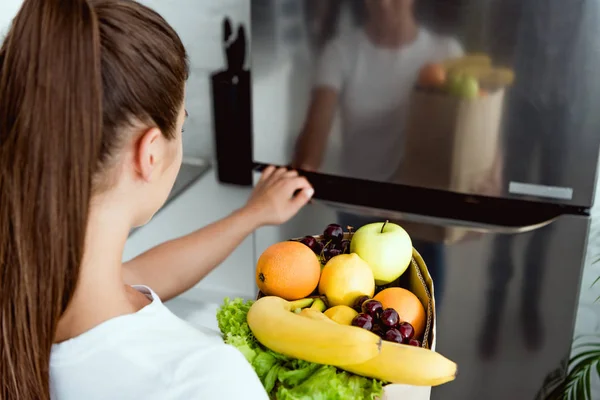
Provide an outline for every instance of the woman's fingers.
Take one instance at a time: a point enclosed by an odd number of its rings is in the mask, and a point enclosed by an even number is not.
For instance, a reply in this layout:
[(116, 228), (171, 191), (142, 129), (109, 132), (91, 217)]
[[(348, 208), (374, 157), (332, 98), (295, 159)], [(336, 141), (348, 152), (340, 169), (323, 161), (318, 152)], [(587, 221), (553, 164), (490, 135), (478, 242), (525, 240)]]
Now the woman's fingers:
[(271, 165), (264, 169), (260, 177), (258, 183), (257, 181), (257, 186), (262, 184), (268, 180), (276, 170), (277, 169), (273, 166)]

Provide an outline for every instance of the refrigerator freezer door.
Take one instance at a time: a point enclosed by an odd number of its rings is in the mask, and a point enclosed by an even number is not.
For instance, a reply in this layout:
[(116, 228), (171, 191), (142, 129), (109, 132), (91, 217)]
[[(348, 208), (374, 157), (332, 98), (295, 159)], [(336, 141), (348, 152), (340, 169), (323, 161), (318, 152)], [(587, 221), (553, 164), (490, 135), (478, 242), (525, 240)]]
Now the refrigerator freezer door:
[[(432, 389), (432, 400), (460, 399), (465, 400), (531, 400), (544, 390), (544, 379), (562, 369), (570, 354), (589, 220), (586, 216), (563, 215), (545, 223), (524, 227), (501, 227), (397, 214), (357, 212), (319, 203), (307, 207), (289, 223), (277, 228), (263, 228), (256, 233), (257, 256), (272, 243), (309, 234), (320, 234), (327, 224), (336, 222), (357, 227), (369, 222), (390, 219), (404, 225), (413, 238), (414, 246), (422, 255), (433, 278), (437, 312), (437, 351), (455, 361), (460, 368), (456, 381)], [(438, 241), (435, 231), (440, 228), (453, 232), (453, 240)]]
[[(600, 119), (596, 117), (600, 104), (600, 48), (595, 44), (600, 34), (600, 3), (592, 1), (536, 0), (471, 1), (457, 0), (419, 0), (411, 10), (391, 2), (370, 2), (342, 0), (298, 0), (270, 1), (256, 0), (252, 2), (253, 136), (253, 160), (258, 163), (287, 165), (331, 175), (497, 197), (532, 200), (589, 207), (593, 200), (600, 139)], [(395, 44), (377, 39), (369, 27), (378, 26), (394, 38), (398, 22), (414, 18), (418, 27), (408, 40)], [(423, 65), (442, 62), (446, 72), (420, 75)], [(466, 54), (473, 57), (455, 60)]]

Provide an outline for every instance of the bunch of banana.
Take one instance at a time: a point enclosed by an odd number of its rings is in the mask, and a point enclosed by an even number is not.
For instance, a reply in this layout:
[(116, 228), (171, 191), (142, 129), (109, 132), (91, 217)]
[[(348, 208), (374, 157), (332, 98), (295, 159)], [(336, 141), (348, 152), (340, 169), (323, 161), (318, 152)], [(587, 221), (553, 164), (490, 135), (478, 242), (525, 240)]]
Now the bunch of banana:
[(383, 340), (380, 354), (364, 363), (338, 366), (342, 369), (363, 376), (377, 379), (391, 383), (419, 386), (437, 386), (454, 380), (457, 373), (457, 365), (453, 362), (438, 353), (424, 348), (395, 343)]
[(257, 340), (270, 349), (288, 356), (312, 362), (332, 365), (361, 376), (379, 379), (385, 382), (421, 386), (437, 386), (455, 379), (457, 368), (456, 364), (438, 353), (422, 348), (383, 341), (373, 333), (361, 328), (339, 324), (327, 317), (323, 312), (326, 307), (322, 299), (306, 299), (290, 302), (274, 296), (261, 298), (253, 304), (248, 314), (248, 324)]
[(463, 56), (449, 59), (445, 60), (442, 64), (447, 71), (455, 69), (459, 69), (464, 67), (473, 66), (477, 66), (483, 68), (489, 68), (493, 65), (491, 59), (487, 54), (472, 53)]
[[(325, 315), (324, 319), (316, 318), (307, 318), (307, 312), (303, 310), (299, 313), (294, 312), (296, 309), (306, 307), (313, 303), (314, 299), (306, 299), (290, 302), (275, 296), (267, 296), (256, 301), (249, 310), (247, 317), (248, 324), (256, 339), (263, 345), (272, 350), (288, 356), (319, 364), (339, 365), (361, 363), (371, 359), (380, 353), (382, 342), (381, 338), (373, 333), (357, 327), (339, 325), (329, 320)], [(315, 307), (312, 311), (320, 313)]]
[(471, 54), (447, 60), (442, 63), (447, 72), (448, 76), (469, 76), (474, 78), (479, 82), (480, 86), (489, 90), (493, 90), (512, 85), (515, 79), (514, 72), (508, 68), (493, 66), (490, 57), (484, 54)]

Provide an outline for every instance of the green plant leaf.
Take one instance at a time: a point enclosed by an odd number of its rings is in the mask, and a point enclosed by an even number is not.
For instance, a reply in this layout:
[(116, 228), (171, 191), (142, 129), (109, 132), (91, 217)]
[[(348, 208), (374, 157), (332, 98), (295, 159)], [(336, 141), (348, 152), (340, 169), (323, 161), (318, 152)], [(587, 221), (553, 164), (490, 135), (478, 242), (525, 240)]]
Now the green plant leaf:
[[(576, 349), (585, 349), (570, 360), (570, 370), (566, 381), (564, 398), (578, 400), (591, 400), (591, 375), (592, 371), (596, 372), (600, 377), (600, 343), (596, 342), (583, 342), (573, 348)], [(597, 336), (586, 336), (591, 337), (599, 338)], [(575, 340), (581, 339), (581, 336)]]

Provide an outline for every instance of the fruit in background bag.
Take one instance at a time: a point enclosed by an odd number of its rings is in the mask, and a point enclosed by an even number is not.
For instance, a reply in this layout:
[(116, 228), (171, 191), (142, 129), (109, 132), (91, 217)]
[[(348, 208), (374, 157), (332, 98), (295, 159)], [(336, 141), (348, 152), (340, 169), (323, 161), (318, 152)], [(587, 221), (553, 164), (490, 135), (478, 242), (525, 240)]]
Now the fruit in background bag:
[(339, 305), (327, 309), (324, 313), (327, 317), (336, 322), (343, 325), (351, 325), (353, 320), (358, 314), (358, 312), (352, 308), (344, 305)]
[(374, 299), (379, 301), (385, 309), (390, 308), (394, 309), (398, 314), (401, 322), (408, 322), (414, 329), (414, 337), (418, 338), (424, 333), (426, 321), (426, 315), (425, 310), (419, 299), (411, 292), (403, 288), (396, 287), (392, 287), (383, 290), (376, 295)]
[(439, 353), (417, 346), (417, 341), (411, 345), (401, 344), (383, 340), (380, 354), (375, 357), (364, 362), (350, 365), (342, 365), (340, 368), (358, 375), (378, 379), (389, 383), (422, 386), (437, 386), (454, 380), (457, 372), (457, 365)]
[(442, 64), (434, 63), (430, 63), (422, 67), (419, 72), (418, 82), (419, 86), (427, 88), (442, 88), (446, 83), (447, 76), (446, 74), (446, 70)]
[(464, 76), (463, 74), (454, 72), (450, 72), (448, 77), (447, 84), (447, 89), (448, 93), (454, 96), (460, 97), (461, 95)]
[(400, 226), (396, 224), (388, 222), (381, 222), (364, 225), (355, 232), (351, 241), (350, 250), (358, 255), (371, 267), (376, 285), (384, 285), (392, 282), (402, 275), (406, 270), (410, 264), (413, 251), (411, 239), (407, 232)]
[(326, 296), (328, 302), (330, 307), (340, 305), (353, 306), (358, 297), (366, 295), (372, 298), (375, 288), (373, 273), (369, 265), (360, 257), (356, 254), (341, 254), (330, 259), (322, 270), (319, 285), (319, 293)]
[(319, 260), (312, 250), (301, 242), (287, 241), (274, 244), (265, 250), (259, 258), (256, 270), (256, 283), (261, 292), (266, 295), (274, 295), (289, 300), (300, 299), (310, 295), (316, 288), (319, 282), (321, 267)]
[(480, 89), (479, 82), (474, 78), (470, 76), (465, 76), (461, 82), (460, 92), (460, 96), (465, 99), (474, 99), (479, 97)]
[(447, 70), (452, 70), (477, 67), (480, 68), (490, 68), (492, 65), (492, 60), (488, 55), (484, 54), (471, 53), (463, 56), (449, 59), (445, 60), (442, 64)]
[(365, 361), (377, 356), (381, 347), (381, 338), (369, 331), (350, 326), (341, 325), (330, 320), (316, 308), (302, 309), (299, 315), (291, 311), (297, 308), (294, 302), (289, 302), (273, 295), (261, 298), (252, 304), (247, 315), (248, 325), (254, 336), (260, 343), (269, 349), (287, 356), (311, 362), (336, 366)]

